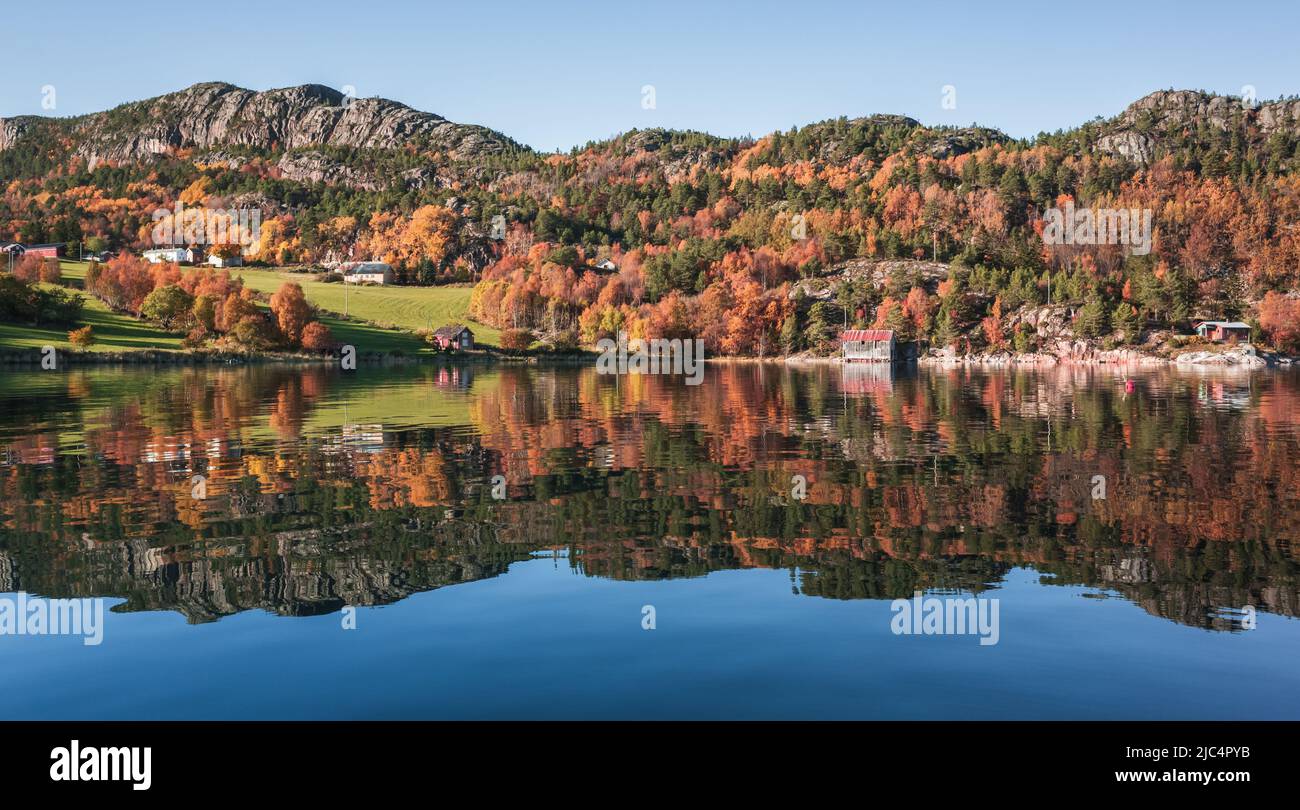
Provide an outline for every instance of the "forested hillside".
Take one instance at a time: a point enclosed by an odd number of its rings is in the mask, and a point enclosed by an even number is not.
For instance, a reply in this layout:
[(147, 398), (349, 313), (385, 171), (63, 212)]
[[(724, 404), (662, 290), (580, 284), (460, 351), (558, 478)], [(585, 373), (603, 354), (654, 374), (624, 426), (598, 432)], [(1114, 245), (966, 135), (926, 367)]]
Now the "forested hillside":
[[(378, 99), (350, 99), (319, 85), (258, 93), (218, 83), (76, 119), (0, 119), (0, 239), (78, 243), (113, 251), (149, 248), (154, 211), (177, 205), (258, 209), (263, 227), (249, 258), (277, 266), (361, 258), (387, 260), (404, 284), (474, 283), (471, 315), (494, 327), (527, 329), (558, 345), (587, 344), (622, 329), (633, 335), (702, 337), (713, 354), (766, 355), (832, 351), (838, 327), (875, 325), (964, 352), (1037, 350), (1052, 331), (1117, 347), (1187, 331), (1195, 318), (1242, 319), (1254, 325), (1258, 339), (1286, 352), (1300, 350), (1300, 99), (1244, 104), (1239, 99), (1186, 91), (1153, 92), (1113, 118), (1019, 142), (991, 129), (930, 127), (900, 115), (840, 118), (754, 139), (662, 130), (635, 131), (560, 154), (537, 153), (500, 134)], [(1043, 213), (1066, 207), (1151, 212), (1149, 253), (1123, 244), (1046, 244)]]

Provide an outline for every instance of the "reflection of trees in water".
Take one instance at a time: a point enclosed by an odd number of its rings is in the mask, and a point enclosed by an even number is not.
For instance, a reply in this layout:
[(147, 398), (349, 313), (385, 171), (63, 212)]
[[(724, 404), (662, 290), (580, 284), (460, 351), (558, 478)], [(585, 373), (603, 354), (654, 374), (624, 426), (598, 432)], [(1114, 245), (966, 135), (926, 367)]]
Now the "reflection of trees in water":
[[(1141, 380), (1132, 393), (1095, 374), (1005, 375), (940, 372), (836, 383), (833, 368), (808, 371), (740, 366), (719, 369), (698, 390), (652, 378), (610, 380), (579, 370), (512, 369), (477, 376), (468, 391), (468, 427), (389, 428), (369, 422), (309, 431), (310, 415), (342, 385), (365, 386), (322, 369), (187, 370), (142, 378), (137, 387), (95, 396), (98, 379), (70, 378), (68, 394), (27, 406), (23, 417), (48, 429), (11, 439), (1, 471), (0, 587), (60, 596), (111, 595), (127, 598), (126, 610), (175, 609), (200, 622), (254, 607), (297, 616), (396, 601), (416, 592), (497, 575), (539, 549), (567, 548), (569, 564), (584, 575), (625, 580), (670, 579), (745, 567), (788, 568), (796, 593), (827, 598), (898, 598), (919, 590), (992, 588), (1014, 566), (1033, 566), (1047, 582), (1104, 588), (1178, 623), (1225, 629), (1234, 621), (1220, 609), (1246, 606), (1300, 616), (1290, 540), (1297, 536), (1296, 380), (1278, 375), (1216, 387), (1167, 375)], [(436, 369), (384, 371), (383, 384), (438, 394)], [(189, 498), (190, 475), (208, 477), (208, 499)], [(807, 499), (792, 499), (788, 483), (795, 473), (808, 479)], [(489, 497), (495, 474), (509, 482), (505, 502)], [(1107, 499), (1091, 499), (1091, 477), (1107, 477)]]

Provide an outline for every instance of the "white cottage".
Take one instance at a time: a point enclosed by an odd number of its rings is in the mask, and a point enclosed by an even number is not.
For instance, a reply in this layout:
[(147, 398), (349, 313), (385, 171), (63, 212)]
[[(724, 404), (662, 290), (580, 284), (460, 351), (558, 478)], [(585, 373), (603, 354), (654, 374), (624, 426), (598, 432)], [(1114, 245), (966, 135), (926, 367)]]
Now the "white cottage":
[(360, 262), (347, 264), (340, 266), (344, 281), (348, 283), (370, 283), (382, 285), (394, 283), (395, 278), (393, 270), (386, 262)]

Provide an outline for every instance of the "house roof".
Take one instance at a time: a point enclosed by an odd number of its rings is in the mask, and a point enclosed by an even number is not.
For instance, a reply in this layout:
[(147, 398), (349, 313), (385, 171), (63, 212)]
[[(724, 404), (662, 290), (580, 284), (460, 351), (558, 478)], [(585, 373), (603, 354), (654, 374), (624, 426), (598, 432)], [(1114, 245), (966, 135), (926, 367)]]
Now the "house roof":
[(463, 325), (449, 325), (440, 327), (434, 331), (434, 336), (443, 338), (452, 339), (458, 337), (463, 331), (471, 331)]
[(1215, 321), (1201, 321), (1196, 326), (1198, 329), (1202, 326), (1208, 326), (1220, 328), (1237, 329), (1251, 329), (1250, 325), (1245, 323), (1239, 322)]
[(391, 271), (391, 267), (386, 263), (382, 262), (359, 262), (342, 265), (342, 268), (345, 275), (367, 274), (380, 274)]
[(858, 341), (862, 342), (879, 341), (888, 341), (894, 338), (894, 333), (892, 330), (880, 329), (851, 329), (840, 332), (840, 342)]
[(66, 243), (56, 243), (26, 244), (15, 242), (4, 241), (0, 243), (0, 251), (12, 252), (66, 247)]

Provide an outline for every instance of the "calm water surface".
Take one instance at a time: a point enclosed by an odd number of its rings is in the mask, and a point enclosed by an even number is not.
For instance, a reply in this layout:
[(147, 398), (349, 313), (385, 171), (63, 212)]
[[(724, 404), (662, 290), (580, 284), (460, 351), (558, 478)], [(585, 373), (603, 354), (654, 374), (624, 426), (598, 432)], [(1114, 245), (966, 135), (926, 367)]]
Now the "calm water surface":
[[(1300, 559), (1300, 377), (1288, 371), (1230, 375), (1071, 369), (996, 372), (712, 366), (698, 388), (667, 377), (601, 377), (591, 369), (478, 367), (331, 370), (314, 367), (0, 371), (0, 596), (104, 597), (109, 605), (100, 646), (69, 636), (0, 636), (0, 718), (1300, 718)], [(895, 635), (892, 599), (931, 596), (998, 600), (998, 644), (981, 645), (976, 635)], [(205, 477), (206, 497), (194, 498), (193, 475)]]

